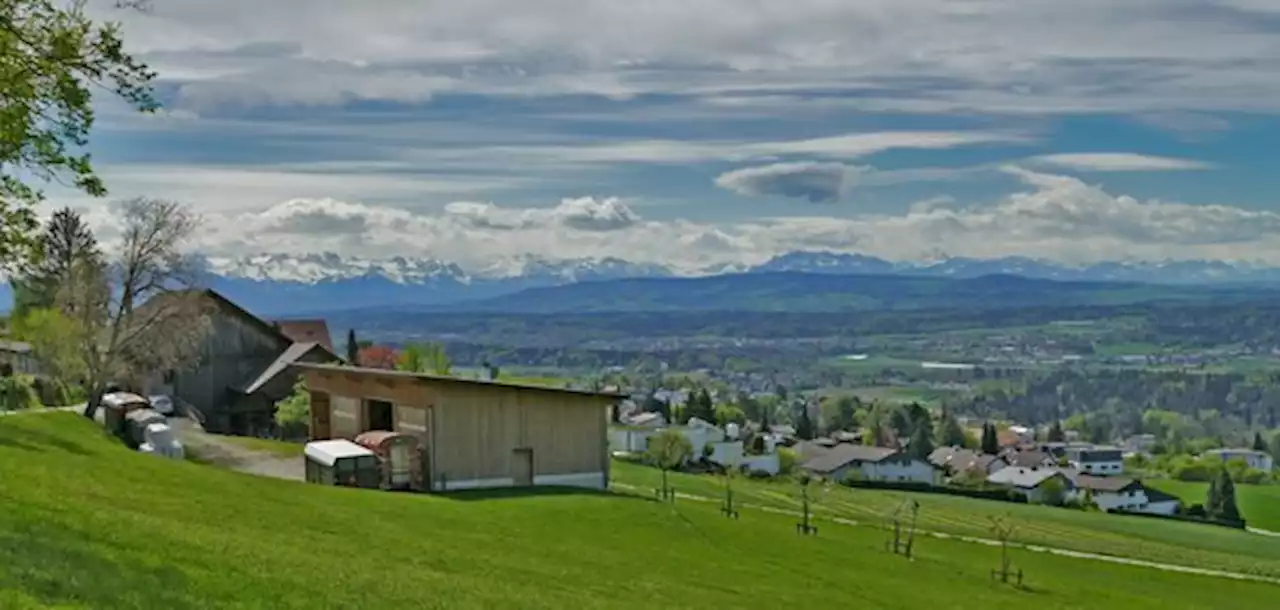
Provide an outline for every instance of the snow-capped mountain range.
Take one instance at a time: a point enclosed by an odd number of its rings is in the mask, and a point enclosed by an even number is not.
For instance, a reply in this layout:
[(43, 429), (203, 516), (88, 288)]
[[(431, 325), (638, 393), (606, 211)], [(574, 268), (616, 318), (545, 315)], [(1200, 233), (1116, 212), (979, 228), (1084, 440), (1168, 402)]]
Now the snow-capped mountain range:
[[(207, 258), (210, 285), (254, 311), (269, 314), (379, 306), (451, 303), (508, 294), (529, 288), (639, 277), (672, 277), (689, 275), (661, 265), (635, 263), (616, 258), (551, 260), (527, 257), (476, 270), (465, 270), (454, 262), (398, 257), (381, 260), (347, 258), (330, 253), (306, 255), (265, 254), (234, 259)], [(714, 275), (727, 273), (792, 272), (969, 278), (998, 274), (1067, 281), (1110, 281), (1185, 284), (1206, 283), (1280, 283), (1280, 269), (1257, 264), (1214, 261), (1117, 262), (1075, 267), (1020, 256), (987, 260), (940, 256), (928, 262), (906, 263), (892, 262), (867, 255), (814, 251), (796, 251), (753, 266), (716, 266), (692, 275)]]
[[(208, 285), (263, 316), (368, 307), (442, 304), (494, 297), (531, 288), (631, 278), (723, 275), (733, 273), (796, 272), (853, 275), (908, 275), (934, 277), (971, 278), (998, 274), (1064, 281), (1105, 281), (1177, 284), (1280, 284), (1280, 268), (1253, 263), (1213, 261), (1112, 262), (1083, 266), (1070, 266), (1022, 256), (986, 260), (939, 255), (928, 261), (906, 263), (888, 261), (867, 255), (818, 251), (798, 251), (784, 254), (757, 265), (717, 265), (689, 274), (665, 266), (610, 258), (550, 260), (530, 256), (504, 261), (481, 269), (466, 269), (450, 261), (401, 257), (376, 260), (345, 257), (330, 253), (301, 255), (265, 254), (235, 258), (205, 258)], [(0, 287), (0, 309), (11, 300), (6, 283)]]

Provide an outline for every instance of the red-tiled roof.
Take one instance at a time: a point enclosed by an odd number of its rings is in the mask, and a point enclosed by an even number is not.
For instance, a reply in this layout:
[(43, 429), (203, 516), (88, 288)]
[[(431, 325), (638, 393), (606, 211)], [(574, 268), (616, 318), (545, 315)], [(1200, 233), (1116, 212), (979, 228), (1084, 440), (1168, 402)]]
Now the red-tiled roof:
[(277, 320), (273, 323), (278, 325), (280, 332), (296, 343), (319, 343), (332, 353), (334, 349), (332, 339), (324, 319), (300, 319), (298, 320)]

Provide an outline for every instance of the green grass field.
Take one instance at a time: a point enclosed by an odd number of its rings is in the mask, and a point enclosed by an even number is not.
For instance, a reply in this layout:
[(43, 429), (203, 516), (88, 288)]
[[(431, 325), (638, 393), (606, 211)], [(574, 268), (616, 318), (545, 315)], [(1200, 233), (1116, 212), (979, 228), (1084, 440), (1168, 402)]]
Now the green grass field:
[(761, 609), (814, 604), (879, 609), (1033, 607), (1044, 609), (1203, 609), (1230, 599), (1234, 609), (1273, 608), (1280, 586), (1013, 551), (1014, 562), (1028, 575), (1025, 591), (990, 583), (988, 570), (997, 565), (999, 550), (957, 541), (922, 539), (911, 562), (884, 552), (881, 537), (863, 528), (824, 526), (817, 537), (797, 537), (791, 517), (744, 510), (740, 522), (722, 518), (713, 506), (689, 502), (667, 505), (632, 496), (558, 491), (429, 496), (324, 487), (262, 478), (129, 452), (92, 424), (71, 414), (9, 416), (0, 420), (0, 608), (185, 609), (230, 608), (705, 608), (748, 603)]
[[(1235, 485), (1238, 508), (1250, 526), (1269, 531), (1280, 532), (1280, 485)], [(1167, 480), (1148, 479), (1144, 483), (1167, 493), (1177, 496), (1188, 503), (1204, 503), (1207, 497), (1208, 484)], [(1280, 547), (1280, 540), (1276, 540), (1275, 544)]]
[[(1217, 526), (974, 499), (947, 495), (859, 489), (833, 486), (822, 494), (814, 509), (820, 515), (828, 515), (883, 527), (889, 515), (908, 498), (920, 502), (919, 527), (956, 535), (990, 537), (990, 518), (1006, 514), (1018, 522), (1020, 542), (1083, 552), (1280, 578), (1280, 544), (1275, 539)], [(795, 510), (799, 507), (799, 488), (796, 483), (737, 479), (735, 493), (740, 501), (775, 508)], [(660, 472), (649, 467), (617, 462), (613, 475), (615, 482), (646, 489), (660, 486)], [(679, 492), (718, 498), (723, 496), (723, 482), (715, 476), (675, 474), (673, 484)]]

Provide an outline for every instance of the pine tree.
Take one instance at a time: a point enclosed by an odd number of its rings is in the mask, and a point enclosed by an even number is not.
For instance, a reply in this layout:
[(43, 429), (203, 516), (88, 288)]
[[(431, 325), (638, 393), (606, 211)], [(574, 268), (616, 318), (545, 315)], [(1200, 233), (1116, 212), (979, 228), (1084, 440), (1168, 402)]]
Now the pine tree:
[(927, 426), (917, 426), (911, 437), (907, 449), (909, 455), (921, 460), (927, 460), (929, 456), (935, 449), (930, 428)]
[(78, 213), (68, 207), (55, 211), (37, 241), (39, 257), (13, 282), (14, 292), (14, 316), (19, 316), (33, 308), (46, 308), (53, 305), (58, 291), (74, 267), (79, 263), (102, 264), (102, 254), (95, 237)]
[(1268, 452), (1269, 448), (1268, 444), (1260, 432), (1256, 432), (1252, 447), (1255, 451)]
[(999, 446), (998, 435), (994, 425), (989, 423), (983, 423), (983, 429), (981, 441), (981, 451), (985, 454), (997, 454), (999, 451)]
[(965, 436), (963, 428), (961, 427), (955, 417), (951, 415), (948, 407), (944, 405), (942, 411), (941, 416), (938, 422), (935, 438), (939, 446), (959, 447), (964, 445), (965, 441)]
[(357, 340), (354, 329), (349, 329), (346, 347), (346, 352), (348, 364), (355, 366), (358, 366), (360, 346)]
[(801, 408), (796, 423), (796, 434), (799, 439), (806, 440), (812, 440), (815, 435), (815, 429), (811, 418), (809, 414), (809, 410), (806, 405)]
[(1058, 443), (1059, 442), (1065, 442), (1065, 433), (1061, 425), (1060, 421), (1055, 420), (1049, 430), (1047, 437), (1048, 442)]
[(1216, 477), (1211, 483), (1205, 508), (1206, 515), (1211, 518), (1229, 521), (1240, 521), (1241, 517), (1236, 500), (1234, 484), (1225, 468), (1220, 468)]

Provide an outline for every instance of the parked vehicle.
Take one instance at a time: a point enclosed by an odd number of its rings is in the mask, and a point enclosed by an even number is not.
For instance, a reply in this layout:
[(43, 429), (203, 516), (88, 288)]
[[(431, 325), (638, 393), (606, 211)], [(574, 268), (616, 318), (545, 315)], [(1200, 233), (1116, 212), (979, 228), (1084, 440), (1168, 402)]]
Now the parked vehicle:
[(161, 395), (153, 395), (149, 397), (151, 408), (163, 415), (170, 416), (174, 416), (174, 401), (167, 395), (159, 394)]
[(164, 424), (167, 429), (167, 418), (150, 408), (133, 409), (125, 414), (124, 437), (126, 444), (135, 449), (140, 447), (146, 440), (146, 429), (153, 424)]
[[(107, 430), (113, 434), (128, 442), (130, 436), (126, 416), (133, 411), (151, 408), (148, 399), (136, 394), (127, 392), (111, 392), (103, 395), (101, 399), (101, 406), (103, 410), (104, 423)], [(136, 442), (132, 446), (137, 447)]]
[(381, 480), (381, 469), (378, 458), (373, 451), (350, 441), (339, 439), (309, 442), (304, 448), (306, 475), (307, 482), (313, 483), (374, 489), (378, 488)]

